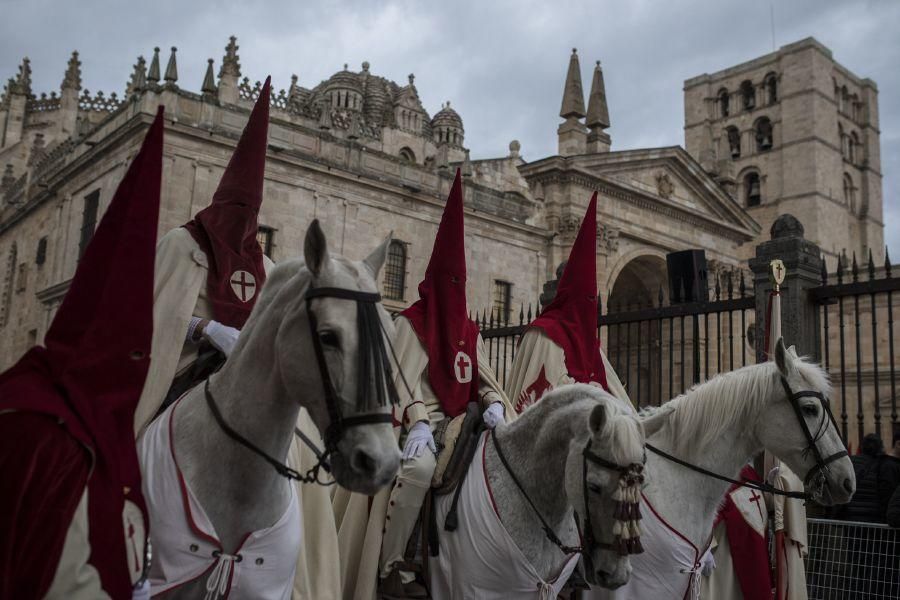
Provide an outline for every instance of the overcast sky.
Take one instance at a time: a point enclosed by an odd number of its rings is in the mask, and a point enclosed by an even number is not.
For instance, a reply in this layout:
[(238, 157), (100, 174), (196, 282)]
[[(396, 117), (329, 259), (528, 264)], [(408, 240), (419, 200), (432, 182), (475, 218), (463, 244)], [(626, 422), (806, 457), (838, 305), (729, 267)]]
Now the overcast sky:
[(900, 61), (900, 2), (888, 0), (863, 2), (817, 0), (777, 2), (719, 0), (515, 1), (428, 2), (424, 1), (355, 2), (147, 0), (140, 2), (92, 0), (0, 0), (0, 79), (13, 76), (23, 55), (31, 58), (34, 92), (58, 90), (70, 51), (80, 51), (84, 88), (122, 93), (138, 54), (149, 60), (154, 46), (162, 47), (163, 70), (171, 46), (178, 46), (179, 86), (199, 92), (208, 57), (215, 59), (216, 74), (229, 35), (237, 35), (242, 73), (257, 81), (271, 73), (276, 88), (288, 88), (291, 73), (299, 74), (301, 86), (312, 87), (348, 63), (355, 71), (367, 59), (373, 72), (401, 83), (413, 72), (421, 98), (431, 115), (448, 99), (462, 115), (472, 158), (504, 156), (512, 139), (521, 140), (523, 158), (531, 160), (556, 153), (556, 130), (563, 83), (571, 47), (578, 47), (586, 93), (594, 60), (602, 60), (611, 117), (613, 150), (683, 144), (683, 80), (727, 67), (773, 51), (772, 12), (776, 47), (813, 35), (833, 51), (836, 60), (861, 77), (869, 77), (878, 82), (887, 241), (900, 261)]

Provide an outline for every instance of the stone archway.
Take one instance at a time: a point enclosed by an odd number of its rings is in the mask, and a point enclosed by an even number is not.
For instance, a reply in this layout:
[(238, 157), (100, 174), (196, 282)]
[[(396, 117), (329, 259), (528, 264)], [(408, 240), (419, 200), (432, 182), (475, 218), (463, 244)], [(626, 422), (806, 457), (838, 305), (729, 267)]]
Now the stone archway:
[[(666, 366), (662, 360), (663, 343), (668, 339), (668, 331), (660, 331), (659, 322), (649, 319), (631, 323), (611, 325), (605, 331), (607, 355), (633, 402), (640, 407), (660, 402), (660, 382)], [(668, 304), (668, 274), (665, 259), (654, 254), (639, 254), (626, 262), (612, 281), (607, 302), (607, 314), (613, 315), (624, 312), (651, 310), (660, 306), (660, 296), (664, 305)]]

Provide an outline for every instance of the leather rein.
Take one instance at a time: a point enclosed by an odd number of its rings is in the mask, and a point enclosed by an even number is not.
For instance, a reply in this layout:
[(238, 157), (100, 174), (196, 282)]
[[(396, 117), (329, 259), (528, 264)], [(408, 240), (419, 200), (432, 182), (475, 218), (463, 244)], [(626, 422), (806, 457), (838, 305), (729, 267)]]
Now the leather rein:
[(329, 418), (329, 424), (324, 433), (324, 450), (320, 450), (313, 441), (295, 427), (295, 433), (316, 455), (317, 463), (303, 474), (272, 457), (226, 423), (210, 391), (208, 378), (204, 390), (207, 403), (218, 425), (227, 436), (261, 457), (273, 467), (280, 476), (303, 483), (316, 483), (324, 486), (335, 484), (334, 480), (321, 480), (320, 471), (331, 472), (329, 457), (335, 451), (345, 432), (352, 427), (375, 424), (392, 424), (392, 413), (361, 411), (346, 417), (341, 409), (342, 397), (336, 389), (326, 362), (324, 351), (318, 332), (316, 318), (311, 309), (312, 299), (327, 297), (355, 301), (357, 305), (357, 328), (359, 336), (359, 361), (357, 395), (357, 407), (369, 404), (367, 394), (369, 379), (374, 379), (378, 406), (398, 403), (398, 396), (391, 377), (391, 369), (384, 343), (391, 345), (375, 307), (381, 300), (380, 294), (340, 288), (310, 287), (304, 296), (313, 348), (325, 395), (325, 403)]
[(639, 465), (642, 471), (643, 465), (635, 464), (624, 466), (605, 459), (591, 450), (591, 441), (589, 440), (582, 451), (582, 478), (584, 502), (584, 529), (580, 524), (577, 510), (573, 511), (579, 538), (583, 541), (581, 546), (566, 546), (545, 519), (527, 492), (505, 457), (496, 434), (496, 429), (492, 429), (490, 433), (493, 445), (502, 464), (512, 480), (540, 522), (546, 538), (565, 555), (580, 553), (587, 564), (592, 564), (591, 553), (596, 549), (604, 549), (619, 553), (620, 547), (611, 543), (598, 541), (594, 536), (588, 503), (589, 493), (601, 494), (602, 490), (593, 485), (589, 485), (587, 479), (587, 466), (588, 462), (609, 470), (620, 473), (620, 477), (628, 476)]
[[(803, 480), (805, 486), (813, 479), (817, 490), (821, 490), (825, 483), (830, 463), (849, 455), (845, 449), (823, 458), (817, 444), (827, 430), (829, 421), (837, 429), (837, 425), (827, 399), (821, 392), (810, 390), (793, 392), (783, 374), (780, 380), (806, 439), (807, 445), (803, 451), (804, 455), (812, 453), (816, 461), (815, 465), (808, 471)], [(814, 493), (783, 491), (766, 482), (742, 481), (728, 477), (700, 467), (670, 454), (646, 442), (646, 448), (665, 459), (707, 476), (739, 486), (753, 489), (758, 491), (796, 499), (809, 500), (818, 496), (821, 492)], [(822, 407), (823, 414), (815, 435), (810, 430), (803, 416), (799, 400), (805, 397), (816, 398)]]

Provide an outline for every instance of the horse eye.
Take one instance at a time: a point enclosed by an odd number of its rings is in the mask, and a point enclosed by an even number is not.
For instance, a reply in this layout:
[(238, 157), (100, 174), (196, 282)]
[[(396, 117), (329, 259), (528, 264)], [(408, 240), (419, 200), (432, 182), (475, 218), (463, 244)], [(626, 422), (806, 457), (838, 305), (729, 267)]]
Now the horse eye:
[(330, 347), (335, 348), (339, 347), (339, 340), (337, 335), (332, 331), (323, 331), (319, 333), (320, 343), (321, 341), (322, 345)]
[(805, 404), (801, 409), (803, 414), (807, 416), (816, 416), (818, 413), (818, 407), (813, 404)]
[(588, 490), (601, 496), (603, 491), (601, 486), (595, 483), (589, 482), (588, 483)]

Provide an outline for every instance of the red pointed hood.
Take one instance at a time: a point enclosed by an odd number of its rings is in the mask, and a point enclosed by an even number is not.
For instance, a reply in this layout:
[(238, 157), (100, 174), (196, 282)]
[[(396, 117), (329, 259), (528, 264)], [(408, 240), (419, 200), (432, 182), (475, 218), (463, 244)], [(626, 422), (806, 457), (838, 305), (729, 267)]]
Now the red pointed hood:
[(597, 222), (596, 213), (597, 192), (592, 197), (558, 286), (555, 298), (531, 324), (532, 327), (539, 327), (556, 343), (564, 349), (567, 373), (579, 383), (596, 382), (608, 390), (607, 380), (600, 352), (597, 324), (598, 307), (596, 265)]
[(429, 383), (437, 396), (446, 415), (455, 416), (463, 412), (468, 402), (477, 399), (478, 380), (477, 349), (478, 326), (468, 317), (466, 298), (466, 275), (463, 198), (460, 172), (458, 168), (435, 239), (431, 257), (423, 280), (419, 285), (419, 300), (402, 313), (409, 321), (428, 353), (428, 369)]
[(104, 589), (113, 597), (130, 597), (130, 583), (122, 524), (122, 509), (126, 498), (144, 509), (141, 493), (141, 479), (134, 437), (134, 414), (149, 367), (153, 326), (153, 280), (162, 166), (163, 112), (161, 107), (137, 155), (133, 160), (80, 261), (68, 291), (45, 338), (45, 347), (35, 346), (13, 367), (0, 376), (0, 411), (33, 411), (56, 417), (71, 434), (93, 451), (94, 462), (89, 484), (89, 505), (91, 562), (100, 573)]
[(209, 263), (207, 291), (214, 319), (227, 325), (242, 328), (252, 309), (265, 279), (263, 253), (257, 240), (259, 210), (262, 202), (270, 100), (270, 77), (267, 77), (246, 126), (209, 206), (198, 213), (185, 227), (205, 253)]

